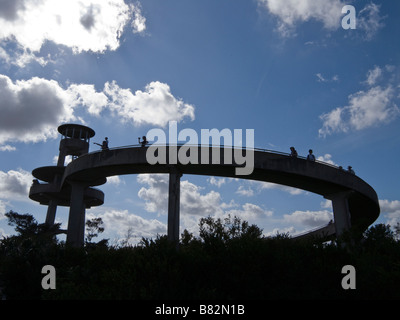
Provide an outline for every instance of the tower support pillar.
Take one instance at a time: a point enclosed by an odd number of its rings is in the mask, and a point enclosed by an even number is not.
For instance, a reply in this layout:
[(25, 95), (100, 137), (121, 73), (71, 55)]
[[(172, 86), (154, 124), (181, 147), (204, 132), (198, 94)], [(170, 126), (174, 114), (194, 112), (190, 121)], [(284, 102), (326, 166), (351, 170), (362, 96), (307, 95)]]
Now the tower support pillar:
[(334, 220), (336, 232), (336, 236), (340, 236), (344, 232), (350, 229), (351, 225), (351, 216), (348, 203), (348, 198), (351, 192), (342, 192), (334, 194), (324, 197), (327, 199), (331, 200), (333, 209)]
[(169, 175), (169, 185), (168, 208), (168, 227), (167, 234), (168, 240), (178, 243), (179, 241), (179, 235), (180, 213), (180, 179), (182, 175), (174, 168)]
[(71, 186), (71, 195), (69, 217), (68, 223), (67, 240), (67, 244), (77, 247), (82, 247), (84, 244), (85, 218), (85, 213), (84, 194), (86, 186), (84, 184), (76, 182), (70, 182)]

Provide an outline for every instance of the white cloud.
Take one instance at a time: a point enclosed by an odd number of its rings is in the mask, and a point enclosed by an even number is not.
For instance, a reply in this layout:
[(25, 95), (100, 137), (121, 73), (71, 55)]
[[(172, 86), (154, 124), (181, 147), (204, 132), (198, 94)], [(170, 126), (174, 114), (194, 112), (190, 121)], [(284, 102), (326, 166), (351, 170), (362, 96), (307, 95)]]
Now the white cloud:
[(0, 171), (0, 199), (17, 200), (28, 200), (29, 189), (32, 183), (32, 178), (33, 180), (32, 174), (22, 169), (16, 170), (10, 170), (7, 172)]
[(115, 186), (119, 186), (121, 184), (125, 184), (124, 180), (121, 179), (120, 176), (109, 176), (111, 177), (107, 177), (107, 183), (109, 183)]
[(7, 205), (5, 201), (0, 200), (0, 220), (5, 218), (4, 212), (5, 214), (6, 212), (6, 205)]
[[(267, 9), (269, 13), (278, 18), (278, 24), (277, 29), (280, 34), (285, 37), (296, 35), (295, 29), (297, 24), (313, 20), (321, 22), (326, 30), (335, 30), (341, 28), (341, 20), (344, 16), (341, 11), (344, 6), (349, 4), (346, 1), (338, 0), (257, 0), (260, 6)], [(356, 25), (357, 33), (353, 33), (357, 36), (361, 36), (363, 40), (371, 40), (384, 25), (382, 21), (384, 19), (380, 15), (380, 6), (370, 2), (363, 8), (357, 8)]]
[(224, 184), (226, 183), (226, 178), (216, 178), (213, 176), (212, 176), (206, 180), (212, 185), (214, 185), (218, 187), (219, 188)]
[(277, 189), (288, 193), (292, 195), (297, 195), (304, 194), (307, 192), (306, 191), (299, 189), (283, 185), (268, 182), (254, 181), (250, 181), (249, 183), (256, 186), (257, 187), (259, 191), (265, 189)]
[[(203, 188), (186, 180), (181, 181), (180, 206), (181, 232), (186, 229), (195, 234), (198, 234), (198, 227), (199, 219), (203, 217), (212, 216), (218, 218), (225, 218), (229, 213), (232, 217), (236, 215), (241, 219), (251, 222), (251, 220), (261, 220), (272, 216), (273, 212), (262, 208), (256, 204), (246, 203), (240, 207), (233, 199), (229, 203), (223, 202), (221, 194), (215, 191), (203, 192)], [(142, 187), (138, 193), (139, 197), (145, 200), (145, 209), (150, 212), (156, 212), (159, 214), (167, 214), (168, 202), (168, 175), (164, 174), (140, 174), (137, 179), (139, 183), (147, 184), (147, 187)]]
[[(186, 180), (182, 180), (180, 187), (180, 210), (181, 214), (196, 215), (206, 216), (215, 214), (222, 211), (221, 207), (222, 205), (221, 197), (219, 193), (214, 191), (205, 194), (201, 194), (202, 188)], [(149, 185), (147, 188), (143, 187), (139, 190), (138, 194), (140, 198), (146, 201), (145, 205), (145, 209), (150, 212), (156, 212), (160, 214), (167, 214), (168, 200), (169, 176), (165, 174), (139, 174), (137, 180), (140, 183)]]
[[(222, 202), (220, 194), (214, 191), (204, 194), (201, 193), (202, 188), (188, 181), (182, 180), (180, 188), (180, 226), (181, 232), (185, 229), (195, 234), (198, 234), (198, 225), (200, 217), (215, 216), (222, 216), (224, 213), (224, 209), (228, 209), (236, 204), (232, 203), (227, 204)], [(149, 212), (155, 212), (163, 215), (167, 214), (168, 204), (168, 196), (169, 176), (166, 174), (139, 174), (137, 180), (140, 183), (145, 184), (149, 187), (143, 187), (139, 190), (138, 194), (141, 199), (145, 200), (145, 209)]]
[(390, 102), (394, 96), (394, 90), (391, 85), (386, 88), (381, 88), (380, 86), (372, 88), (368, 92), (361, 91), (349, 97), (350, 103), (349, 109), (350, 113), (350, 125), (357, 130), (363, 129), (377, 124), (391, 121), (398, 115), (399, 111), (398, 107)]
[(374, 69), (369, 70), (367, 73), (367, 78), (366, 83), (371, 86), (376, 84), (377, 80), (382, 76), (382, 70), (379, 66), (375, 66)]
[(335, 82), (339, 81), (339, 76), (337, 75), (332, 76), (332, 78), (331, 79), (327, 78), (324, 77), (321, 73), (317, 73), (316, 75), (318, 83), (319, 82), (324, 82), (322, 83), (329, 82)]
[(0, 75), (0, 110), (1, 114), (0, 121), (0, 144), (9, 141), (35, 142), (57, 137), (56, 126), (61, 123), (75, 120), (72, 108), (64, 103), (67, 97), (64, 90), (60, 87), (56, 81), (43, 79), (35, 77), (29, 80), (20, 80), (13, 83), (11, 79), (4, 75)]
[(146, 184), (149, 188), (143, 187), (139, 190), (138, 195), (141, 199), (145, 200), (145, 207), (146, 211), (151, 212), (156, 212), (159, 214), (167, 214), (168, 200), (168, 191), (169, 179), (168, 175), (164, 174), (139, 174), (137, 177), (137, 181), (142, 184)]
[(0, 151), (15, 151), (16, 149), (15, 147), (8, 145), (3, 145), (5, 146), (0, 146)]
[(56, 1), (48, 0), (27, 0), (11, 1), (1, 1), (0, 8), (0, 40), (6, 40), (13, 39), (24, 48), (32, 52), (38, 52), (46, 40), (52, 41), (57, 44), (68, 46), (76, 53), (84, 51), (104, 52), (106, 50), (116, 50), (119, 46), (121, 36), (127, 23), (133, 18), (131, 25), (134, 32), (141, 32), (145, 30), (145, 18), (141, 16), (140, 8), (132, 4), (127, 4), (122, 0), (93, 0), (85, 2), (77, 0), (60, 0)]
[(287, 222), (299, 225), (302, 225), (313, 228), (315, 227), (322, 226), (332, 220), (333, 216), (331, 212), (327, 210), (315, 211), (305, 211), (296, 211), (291, 214), (284, 214), (284, 221)]
[(99, 116), (102, 110), (107, 106), (108, 102), (108, 98), (104, 92), (97, 92), (94, 87), (94, 85), (84, 84), (72, 84), (67, 88), (68, 98), (68, 104), (73, 107), (79, 105), (83, 105), (87, 107), (87, 111), (92, 115)]
[(213, 191), (213, 190), (205, 194), (201, 194), (200, 192), (202, 188), (188, 181), (181, 181), (181, 213), (186, 214), (201, 216), (206, 216), (215, 214), (223, 210), (221, 208), (222, 202), (220, 193)]
[(236, 192), (236, 193), (240, 195), (249, 197), (254, 196), (254, 190), (249, 187), (246, 190), (245, 187), (242, 185), (241, 184)]
[(384, 23), (382, 21), (384, 18), (380, 16), (380, 5), (377, 5), (371, 2), (364, 7), (364, 8), (360, 10), (357, 16), (357, 23), (356, 28), (363, 31), (365, 40), (371, 40), (377, 33), (380, 29), (384, 27)]
[(122, 89), (114, 81), (110, 83), (108, 81), (105, 85), (104, 92), (111, 98), (110, 108), (124, 120), (132, 122), (136, 125), (147, 124), (151, 124), (158, 125), (163, 127), (167, 125), (169, 121), (174, 120), (180, 121), (187, 117), (194, 121), (194, 106), (185, 103), (180, 99), (175, 98), (172, 94), (169, 85), (156, 81), (150, 83), (146, 86), (144, 91), (138, 90), (134, 93), (127, 89)]
[(320, 116), (320, 118), (323, 122), (323, 126), (319, 131), (319, 136), (325, 136), (337, 132), (347, 132), (350, 130), (360, 130), (392, 121), (397, 117), (400, 111), (396, 104), (392, 101), (395, 96), (395, 89), (390, 85), (385, 88), (378, 86), (372, 88), (367, 91), (360, 91), (349, 96), (349, 105), (344, 107), (339, 107), (331, 111)]
[(291, 235), (296, 233), (296, 229), (292, 226), (288, 227), (278, 228), (274, 228), (272, 231), (263, 233), (265, 237), (274, 237), (278, 234), (291, 234)]
[(242, 205), (242, 209), (235, 209), (227, 211), (226, 214), (230, 214), (232, 216), (237, 216), (244, 220), (251, 220), (263, 218), (270, 217), (274, 214), (271, 210), (265, 210), (259, 206), (255, 204), (249, 203), (244, 203), (246, 204)]
[(392, 226), (394, 226), (398, 223), (400, 223), (400, 202), (399, 200), (395, 200), (391, 201), (384, 199), (386, 200), (379, 200), (379, 203), (381, 211), (388, 218), (388, 222), (386, 222)]
[(325, 200), (321, 202), (321, 208), (323, 208), (327, 209), (332, 208), (332, 201), (328, 199), (325, 199)]
[(133, 19), (131, 25), (133, 33), (141, 33), (145, 31), (146, 29), (146, 19), (142, 14), (140, 5), (137, 5), (133, 7)]
[(149, 238), (154, 238), (158, 234), (166, 234), (167, 228), (165, 224), (155, 219), (147, 219), (131, 213), (127, 210), (119, 210), (108, 208), (101, 210), (103, 212), (95, 214), (96, 210), (87, 214), (87, 219), (98, 217), (102, 218), (106, 234), (101, 236), (107, 237), (108, 234), (116, 234), (120, 239), (124, 239), (128, 233), (128, 230), (131, 234), (132, 238), (131, 240), (132, 244), (137, 243), (141, 240), (142, 237)]
[(390, 82), (395, 78), (390, 78), (386, 85), (376, 85), (378, 81), (384, 77), (384, 71), (392, 73), (396, 69), (392, 66), (385, 67), (385, 69), (376, 66), (367, 72), (367, 78), (365, 82), (370, 88), (349, 95), (348, 100), (348, 105), (343, 107), (338, 107), (320, 116), (320, 118), (323, 122), (322, 128), (319, 131), (319, 136), (324, 136), (338, 132), (347, 132), (353, 130), (360, 130), (387, 123), (394, 120), (399, 115), (400, 111), (396, 103), (397, 96), (395, 92), (399, 89)]
[(332, 165), (337, 165), (332, 159), (331, 161), (332, 156), (330, 154), (326, 154), (322, 156), (318, 156), (317, 159), (319, 161), (320, 161), (331, 164)]
[[(194, 107), (173, 96), (168, 85), (160, 82), (151, 82), (144, 91), (137, 90), (134, 95), (129, 89), (122, 89), (114, 82), (105, 84), (103, 91), (96, 91), (92, 84), (72, 84), (65, 90), (58, 82), (35, 77), (28, 80), (18, 80), (14, 82), (7, 76), (0, 74), (0, 145), (10, 141), (32, 142), (45, 141), (49, 138), (56, 138), (58, 134), (56, 129), (61, 123), (73, 121), (85, 122), (75, 115), (75, 109), (82, 106), (89, 115), (98, 116), (105, 110), (109, 110), (121, 122), (130, 122), (134, 125), (146, 124), (165, 125), (171, 120), (181, 121), (187, 117), (194, 120)], [(10, 147), (1, 146), (1, 150), (11, 150)]]
[(284, 1), (280, 0), (258, 0), (258, 3), (279, 19), (278, 30), (283, 36), (288, 36), (293, 35), (296, 23), (308, 21), (313, 19), (322, 23), (326, 29), (334, 30), (340, 27), (341, 9), (346, 4), (339, 0), (288, 0)]

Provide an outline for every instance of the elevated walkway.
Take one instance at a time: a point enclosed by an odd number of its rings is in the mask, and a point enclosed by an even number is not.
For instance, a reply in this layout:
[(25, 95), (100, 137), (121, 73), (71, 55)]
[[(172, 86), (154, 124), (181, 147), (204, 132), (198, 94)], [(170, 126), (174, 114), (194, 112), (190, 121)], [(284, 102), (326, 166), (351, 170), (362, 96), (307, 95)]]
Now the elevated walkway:
[[(301, 189), (321, 195), (333, 202), (334, 222), (333, 226), (326, 226), (319, 230), (314, 230), (313, 234), (326, 233), (338, 235), (355, 225), (358, 229), (365, 229), (377, 219), (380, 212), (377, 194), (372, 187), (356, 175), (349, 173), (329, 164), (317, 161), (311, 162), (302, 157), (294, 158), (287, 154), (263, 149), (239, 149), (239, 153), (252, 152), (254, 157), (254, 169), (250, 175), (236, 175), (236, 168), (243, 167), (243, 163), (225, 161), (226, 156), (238, 150), (232, 147), (211, 147), (197, 146), (198, 158), (197, 164), (189, 163), (183, 164), (175, 160), (169, 162), (169, 152), (176, 152), (188, 145), (168, 146), (163, 146), (167, 154), (167, 163), (150, 165), (147, 160), (146, 153), (149, 147), (131, 146), (112, 148), (106, 151), (98, 151), (82, 155), (67, 165), (62, 177), (61, 186), (68, 183), (72, 188), (72, 195), (76, 189), (75, 197), (71, 201), (70, 220), (82, 214), (82, 201), (85, 188), (95, 185), (108, 176), (129, 174), (150, 173), (170, 173), (168, 235), (172, 241), (179, 241), (179, 183), (181, 174), (209, 175), (270, 182)], [(74, 230), (69, 228), (68, 239), (77, 246), (82, 243), (82, 231)], [(214, 154), (218, 154), (217, 158), (212, 158)], [(82, 228), (80, 223), (74, 224)], [(218, 163), (212, 160), (219, 159)]]

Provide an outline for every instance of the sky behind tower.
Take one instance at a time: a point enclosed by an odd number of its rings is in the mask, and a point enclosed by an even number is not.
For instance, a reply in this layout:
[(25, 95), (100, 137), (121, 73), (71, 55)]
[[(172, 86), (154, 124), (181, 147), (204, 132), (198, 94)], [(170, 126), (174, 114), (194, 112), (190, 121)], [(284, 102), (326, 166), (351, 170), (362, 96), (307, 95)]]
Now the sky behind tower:
[[(56, 164), (59, 142), (58, 125), (69, 122), (87, 125), (97, 132), (92, 141), (100, 143), (107, 135), (111, 147), (131, 145), (153, 128), (167, 129), (169, 121), (177, 121), (179, 129), (254, 129), (255, 147), (288, 152), (291, 145), (303, 156), (311, 147), (319, 160), (345, 167), (351, 164), (356, 173), (376, 190), (380, 201), (381, 215), (377, 222), (395, 224), (400, 221), (399, 144), (400, 102), (400, 2), (388, 0), (361, 1), (327, 0), (201, 0), (155, 0), (137, 1), (119, 0), (61, 1), (7, 0), (0, 4), (0, 235), (6, 236), (14, 233), (3, 214), (9, 210), (33, 214), (40, 223), (45, 221), (46, 208), (27, 198), (34, 168)], [(330, 202), (315, 194), (279, 185), (236, 179), (184, 175), (181, 180), (181, 228), (196, 233), (199, 217), (236, 215), (260, 226), (266, 235), (282, 232), (297, 233), (326, 224), (333, 216)], [(130, 233), (133, 241), (166, 233), (168, 175), (150, 175), (112, 176), (101, 189), (106, 193), (104, 206), (87, 210), (87, 218), (101, 217), (106, 225), (103, 236), (115, 242)], [(355, 8), (355, 29), (344, 29), (342, 8), (349, 4)], [(66, 229), (69, 210), (58, 207), (56, 220)], [(90, 152), (99, 148), (91, 143)]]

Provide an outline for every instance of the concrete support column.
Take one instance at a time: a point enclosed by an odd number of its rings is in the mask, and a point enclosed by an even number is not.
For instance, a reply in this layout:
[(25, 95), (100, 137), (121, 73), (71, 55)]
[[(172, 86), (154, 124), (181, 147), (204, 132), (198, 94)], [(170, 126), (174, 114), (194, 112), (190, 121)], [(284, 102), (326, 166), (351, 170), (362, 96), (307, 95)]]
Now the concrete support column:
[(57, 201), (53, 199), (49, 201), (45, 223), (49, 226), (50, 226), (54, 225), (56, 213), (57, 207)]
[[(49, 202), (47, 211), (45, 223), (49, 226), (50, 226), (54, 225), (57, 207), (58, 203), (56, 199), (51, 199)], [(59, 189), (61, 177), (59, 174), (55, 174), (53, 181), (53, 187)]]
[(84, 193), (86, 186), (83, 184), (74, 182), (70, 183), (72, 188), (71, 193), (70, 207), (68, 224), (67, 237), (67, 244), (77, 247), (83, 246), (84, 242), (85, 220), (85, 214)]
[(343, 192), (331, 195), (324, 197), (332, 201), (333, 212), (336, 231), (336, 236), (340, 236), (343, 232), (349, 230), (351, 226), (351, 217), (349, 208), (348, 204), (348, 200), (349, 192)]
[(182, 175), (181, 173), (177, 172), (177, 170), (173, 170), (169, 175), (169, 186), (168, 209), (168, 227), (167, 234), (168, 240), (176, 242), (180, 241), (179, 240), (180, 204), (180, 179)]

